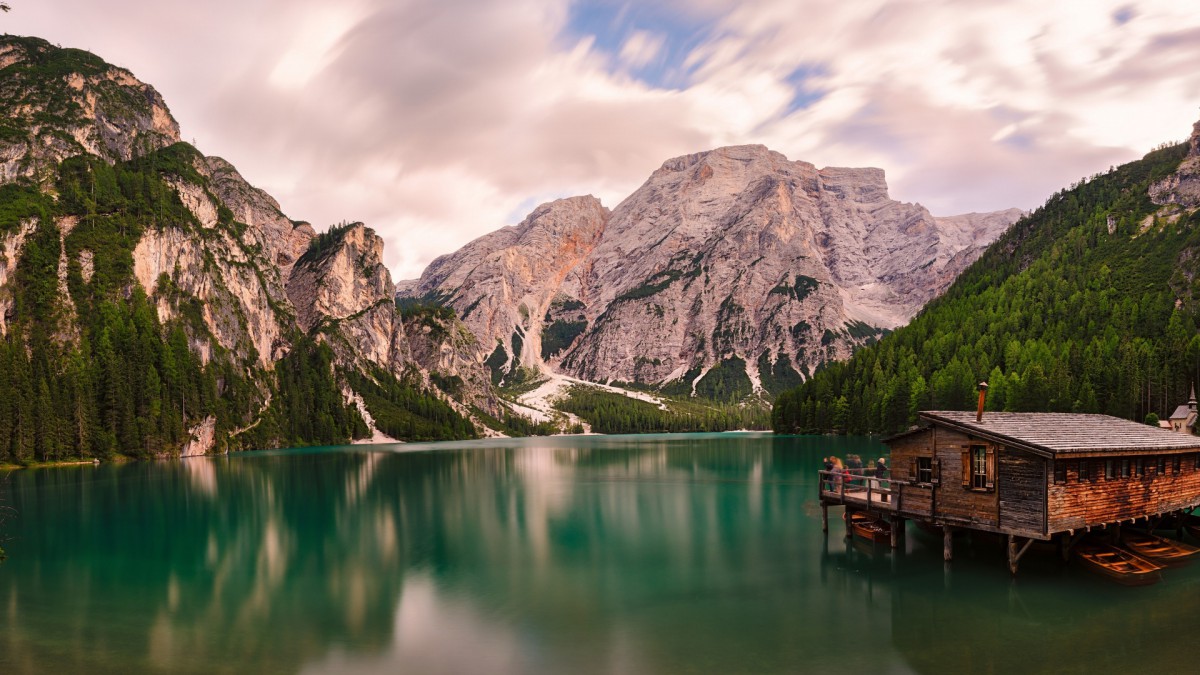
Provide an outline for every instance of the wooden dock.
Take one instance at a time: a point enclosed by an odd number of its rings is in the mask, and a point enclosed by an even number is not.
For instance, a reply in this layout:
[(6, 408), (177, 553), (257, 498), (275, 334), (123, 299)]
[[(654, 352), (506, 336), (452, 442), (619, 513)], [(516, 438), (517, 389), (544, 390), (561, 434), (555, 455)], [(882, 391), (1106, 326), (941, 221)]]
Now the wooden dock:
[(841, 472), (819, 470), (819, 496), (822, 513), (822, 531), (828, 533), (828, 507), (838, 505), (845, 506), (847, 515), (853, 512), (865, 512), (889, 524), (891, 529), (890, 547), (897, 548), (903, 536), (905, 518), (902, 509), (905, 482), (895, 483), (889, 478), (880, 479), (872, 475), (875, 469), (848, 469)]

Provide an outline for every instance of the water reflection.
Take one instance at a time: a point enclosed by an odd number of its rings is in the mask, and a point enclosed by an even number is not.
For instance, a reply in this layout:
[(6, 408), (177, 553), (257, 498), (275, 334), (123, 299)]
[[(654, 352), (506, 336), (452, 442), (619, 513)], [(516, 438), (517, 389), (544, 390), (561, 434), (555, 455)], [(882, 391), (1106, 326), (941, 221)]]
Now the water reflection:
[[(564, 439), (471, 443), (440, 452), (376, 453), (355, 448), (23, 473), (11, 479), (11, 500), (20, 511), (8, 560), (0, 569), (0, 665), (6, 673), (44, 670), (228, 672), (752, 672), (876, 670), (935, 672), (1008, 669), (1022, 652), (1061, 666), (1046, 632), (1066, 630), (1078, 643), (1096, 615), (1078, 612), (1079, 601), (1112, 603), (1112, 613), (1098, 615), (1115, 630), (1161, 630), (1188, 617), (1156, 607), (1168, 585), (1134, 598), (1050, 565), (1013, 586), (998, 554), (965, 548), (948, 574), (940, 562), (940, 541), (926, 547), (912, 535), (897, 554), (842, 539), (841, 523), (832, 523), (828, 540), (820, 532), (813, 471), (834, 442), (844, 452), (877, 453), (872, 440), (718, 436)], [(1169, 578), (1170, 590), (1194, 592), (1196, 576), (1185, 571)], [(1012, 649), (1013, 641), (1033, 642), (1033, 648)], [(1127, 636), (1121, 648), (1138, 653)]]

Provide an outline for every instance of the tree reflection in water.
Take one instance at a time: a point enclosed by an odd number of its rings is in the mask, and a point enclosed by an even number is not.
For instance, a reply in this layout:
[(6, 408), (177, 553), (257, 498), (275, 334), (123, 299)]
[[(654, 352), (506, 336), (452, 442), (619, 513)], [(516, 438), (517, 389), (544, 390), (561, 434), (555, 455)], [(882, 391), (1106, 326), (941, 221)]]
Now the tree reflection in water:
[[(828, 541), (821, 534), (814, 473), (829, 448), (871, 456), (879, 446), (869, 439), (789, 438), (735, 434), (537, 439), (463, 443), (435, 452), (388, 452), (343, 448), (21, 473), (12, 480), (13, 505), (22, 512), (0, 579), (0, 666), (7, 672), (51, 670), (213, 672), (749, 672), (879, 670), (934, 672), (1007, 669), (1020, 654), (1034, 654), (1054, 664), (1081, 663), (1053, 653), (1051, 634), (1062, 631), (1106, 654), (1141, 654), (1183, 615), (1158, 606), (1167, 587), (1191, 589), (1198, 578), (1184, 569), (1144, 597), (1120, 593), (1050, 563), (1011, 583), (999, 553), (960, 553), (949, 573), (943, 572), (939, 542), (925, 547), (911, 534), (904, 555), (857, 548), (833, 521)], [(1105, 622), (1113, 637), (1102, 643), (1089, 637), (1093, 621)], [(1078, 602), (1090, 599), (1111, 611), (1079, 612)]]

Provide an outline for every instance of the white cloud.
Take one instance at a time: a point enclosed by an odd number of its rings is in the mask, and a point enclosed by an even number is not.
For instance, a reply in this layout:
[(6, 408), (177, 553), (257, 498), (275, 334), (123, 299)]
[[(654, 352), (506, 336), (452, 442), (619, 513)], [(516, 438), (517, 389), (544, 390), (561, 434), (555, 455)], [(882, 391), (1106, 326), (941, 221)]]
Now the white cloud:
[(622, 63), (631, 68), (641, 68), (658, 58), (665, 44), (665, 35), (655, 35), (647, 31), (635, 30), (628, 37), (622, 45), (619, 56)]
[[(386, 259), (397, 278), (416, 276), (429, 260), (514, 219), (530, 199), (593, 193), (612, 208), (667, 158), (725, 144), (757, 142), (819, 165), (884, 167), (897, 198), (921, 202), (940, 214), (1017, 206), (1028, 209), (1079, 177), (1139, 155), (1160, 142), (1185, 137), (1200, 102), (1200, 15), (1176, 0), (1143, 1), (1124, 23), (1115, 19), (1123, 4), (1112, 0), (1009, 0), (984, 3), (811, 0), (711, 0), (677, 3), (680, 15), (708, 20), (711, 37), (685, 57), (691, 74), (688, 86), (668, 91), (632, 77), (629, 71), (664, 63), (678, 32), (629, 22), (616, 53), (602, 53), (593, 39), (565, 41), (569, 0), (359, 0), (333, 4), (304, 0), (183, 2), (46, 0), (16, 6), (3, 28), (94, 51), (161, 89), (188, 139), (236, 164), (246, 177), (278, 197), (286, 213), (320, 227), (345, 219), (365, 221), (386, 236)], [(810, 75), (803, 88), (825, 96), (793, 111), (794, 73), (803, 66)]]

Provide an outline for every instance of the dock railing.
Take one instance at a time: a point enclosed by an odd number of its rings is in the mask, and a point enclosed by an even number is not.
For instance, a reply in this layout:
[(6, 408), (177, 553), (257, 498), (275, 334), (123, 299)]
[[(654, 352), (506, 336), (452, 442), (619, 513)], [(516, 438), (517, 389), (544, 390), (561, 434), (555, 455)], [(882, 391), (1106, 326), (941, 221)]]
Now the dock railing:
[(882, 478), (875, 477), (875, 470), (871, 468), (845, 469), (841, 471), (819, 470), (819, 496), (824, 501), (842, 504), (855, 504), (877, 509), (892, 511), (902, 510), (904, 488), (912, 484), (907, 481), (892, 480), (890, 471)]

